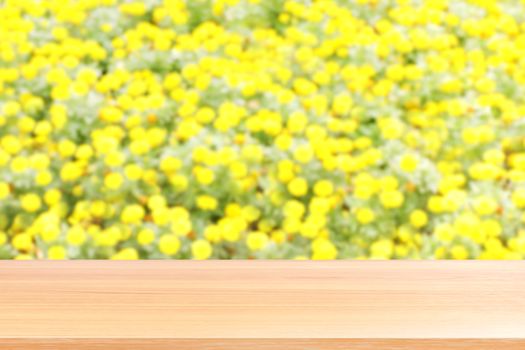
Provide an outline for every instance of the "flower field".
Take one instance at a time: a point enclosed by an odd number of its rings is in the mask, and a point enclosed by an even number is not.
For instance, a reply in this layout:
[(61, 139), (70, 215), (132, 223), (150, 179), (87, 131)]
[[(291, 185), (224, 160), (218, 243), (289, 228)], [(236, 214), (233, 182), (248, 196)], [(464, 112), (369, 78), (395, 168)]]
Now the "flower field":
[(5, 0), (0, 3), (0, 259), (231, 259), (522, 259), (525, 255), (525, 1), (465, 0), (144, 0)]

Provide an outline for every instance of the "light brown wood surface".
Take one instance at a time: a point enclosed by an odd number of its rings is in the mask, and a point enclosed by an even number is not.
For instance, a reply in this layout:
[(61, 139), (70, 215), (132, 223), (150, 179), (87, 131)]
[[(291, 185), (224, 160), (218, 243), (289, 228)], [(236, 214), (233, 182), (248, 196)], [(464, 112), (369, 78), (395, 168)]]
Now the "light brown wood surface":
[(98, 261), (26, 262), (0, 261), (0, 349), (215, 349), (377, 349), (525, 349), (525, 262), (453, 261), (334, 261), (325, 262), (297, 261), (145, 261), (132, 262)]

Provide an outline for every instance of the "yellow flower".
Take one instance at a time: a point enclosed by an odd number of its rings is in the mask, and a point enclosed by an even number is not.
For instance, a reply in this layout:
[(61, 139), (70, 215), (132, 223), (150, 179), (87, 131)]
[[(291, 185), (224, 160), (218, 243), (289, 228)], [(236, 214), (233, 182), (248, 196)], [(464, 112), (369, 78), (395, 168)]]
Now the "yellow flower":
[(288, 130), (292, 133), (299, 133), (303, 132), (306, 127), (308, 123), (308, 118), (304, 113), (299, 111), (294, 111), (296, 112), (291, 113), (287, 121), (287, 126)]
[(382, 191), (393, 191), (399, 188), (399, 183), (398, 179), (392, 176), (386, 176), (382, 178), (381, 178), (379, 182), (380, 187)]
[(314, 190), (315, 195), (322, 197), (326, 197), (331, 196), (334, 190), (334, 187), (331, 181), (327, 180), (318, 180), (314, 185), (313, 192)]
[(241, 234), (247, 227), (247, 223), (241, 218), (228, 218), (220, 221), (220, 227), (222, 238), (227, 241), (231, 242), (235, 242), (239, 240)]
[(330, 200), (326, 198), (318, 197), (313, 197), (310, 202), (309, 207), (310, 212), (315, 213), (317, 213), (323, 215), (328, 213), (332, 209), (332, 205)]
[(27, 158), (25, 157), (19, 156), (14, 158), (13, 157), (11, 164), (11, 170), (15, 173), (22, 173), (26, 171), (29, 168), (30, 164)]
[(283, 160), (278, 163), (278, 173), (277, 175), (280, 182), (286, 183), (293, 179), (294, 175), (294, 164), (292, 161), (288, 160)]
[(261, 249), (265, 248), (269, 241), (269, 239), (267, 235), (263, 232), (251, 232), (247, 235), (246, 242), (246, 243), (249, 249), (253, 251), (261, 250)]
[(19, 251), (29, 251), (33, 249), (33, 241), (31, 235), (30, 235), (26, 233), (20, 233), (22, 234), (18, 234), (13, 237), (12, 242), (13, 247)]
[(200, 239), (193, 242), (192, 241), (191, 248), (193, 258), (199, 260), (203, 260), (208, 259), (211, 255), (213, 251), (213, 249), (211, 245), (208, 241), (203, 239)]
[(521, 188), (517, 189), (513, 192), (511, 197), (512, 201), (517, 208), (525, 208), (525, 188)]
[(492, 92), (495, 88), (495, 82), (490, 79), (486, 77), (477, 80), (475, 84), (475, 87), (479, 92), (484, 93), (488, 93)]
[(108, 207), (105, 202), (98, 200), (99, 201), (94, 201), (91, 205), (90, 210), (91, 214), (96, 217), (102, 217), (107, 211)]
[(356, 212), (356, 218), (358, 222), (365, 225), (375, 220), (375, 215), (374, 211), (369, 208), (358, 208)]
[(60, 245), (55, 245), (53, 246), (52, 246), (48, 249), (47, 254), (48, 259), (55, 260), (62, 260), (67, 258), (67, 253), (66, 248)]
[(53, 180), (53, 176), (51, 172), (49, 171), (39, 171), (36, 175), (35, 177), (35, 181), (38, 186), (46, 186), (50, 184)]
[(370, 257), (373, 259), (387, 259), (391, 258), (394, 252), (394, 246), (392, 241), (388, 239), (381, 239), (372, 243), (370, 247)]
[(475, 199), (474, 203), (473, 204), (475, 211), (480, 215), (491, 215), (497, 210), (498, 206), (497, 202), (492, 198), (484, 195)]
[(210, 225), (205, 228), (204, 235), (205, 237), (208, 241), (216, 243), (221, 241), (222, 237), (220, 229), (217, 225)]
[(115, 254), (111, 257), (111, 260), (137, 260), (139, 259), (139, 255), (136, 249), (129, 247), (130, 248), (125, 248), (121, 250)]
[(401, 169), (406, 172), (410, 173), (416, 170), (417, 167), (419, 162), (416, 156), (415, 156), (411, 154), (406, 154), (401, 157), (400, 164)]
[(288, 217), (301, 218), (304, 214), (306, 210), (304, 204), (296, 200), (291, 200), (286, 202), (283, 208), (283, 212), (286, 217)]
[(403, 124), (399, 121), (395, 119), (391, 118), (384, 119), (380, 119), (378, 124), (381, 131), (383, 137), (388, 140), (391, 139), (396, 139), (400, 138), (404, 130)]
[(332, 109), (335, 114), (339, 116), (347, 115), (349, 113), (352, 106), (353, 105), (353, 101), (351, 97), (346, 93), (341, 93), (334, 97), (333, 105)]
[(60, 176), (62, 180), (67, 182), (76, 180), (82, 176), (83, 171), (79, 163), (75, 162), (66, 162), (60, 171)]
[(100, 112), (99, 116), (101, 120), (108, 122), (113, 122), (113, 123), (121, 121), (123, 117), (123, 111), (116, 107), (110, 106), (108, 106), (101, 109)]
[(34, 257), (28, 254), (19, 254), (13, 259), (18, 260), (32, 260), (33, 258)]
[(271, 233), (271, 239), (274, 243), (279, 244), (285, 243), (286, 241), (287, 236), (285, 232), (281, 230), (276, 230)]
[[(173, 233), (180, 236), (184, 236), (190, 233), (192, 229), (192, 222), (187, 218), (174, 218), (176, 219), (172, 219), (172, 226), (171, 226)], [(174, 216), (173, 213), (172, 211), (172, 215)]]
[(460, 93), (462, 92), (464, 87), (462, 82), (460, 79), (454, 78), (446, 81), (441, 84), (440, 87), (441, 91), (448, 93)]
[(146, 246), (152, 243), (155, 239), (155, 234), (153, 230), (147, 228), (142, 230), (137, 234), (137, 242), (142, 246)]
[(304, 164), (308, 163), (313, 159), (314, 155), (313, 149), (312, 148), (309, 144), (305, 144), (298, 147), (297, 148), (294, 152), (294, 159), (295, 159), (299, 162)]
[(430, 211), (434, 213), (440, 213), (444, 211), (445, 211), (445, 203), (443, 197), (439, 196), (431, 196), (428, 201), (427, 206)]
[(471, 177), (476, 180), (484, 180), (484, 181), (497, 179), (502, 173), (502, 169), (499, 167), (492, 164), (482, 163), (476, 163), (470, 166), (468, 170)]
[(134, 181), (138, 180), (143, 176), (144, 172), (144, 171), (139, 165), (135, 164), (129, 164), (124, 167), (124, 173), (127, 179)]
[(308, 183), (304, 178), (298, 177), (293, 179), (293, 180), (289, 182), (287, 187), (289, 192), (294, 196), (299, 197), (306, 195), (308, 191)]
[(124, 180), (121, 174), (117, 173), (109, 173), (104, 179), (104, 185), (109, 189), (115, 190), (120, 188), (122, 185)]
[(60, 84), (60, 83), (54, 87), (51, 91), (51, 96), (54, 100), (58, 101), (62, 101), (67, 100), (71, 97), (71, 93), (69, 89), (69, 85), (68, 83), (64, 83)]
[(441, 259), (445, 258), (447, 251), (446, 252), (446, 247), (439, 247), (437, 248), (436, 248), (433, 255), (435, 259)]
[(197, 121), (203, 124), (207, 124), (212, 122), (215, 119), (216, 115), (215, 111), (211, 108), (207, 107), (201, 107), (196, 113), (195, 117)]
[(3, 113), (7, 116), (13, 116), (17, 114), (21, 111), (21, 107), (19, 103), (15, 101), (9, 101), (4, 104), (2, 109)]
[(82, 160), (86, 160), (90, 159), (93, 155), (93, 148), (89, 145), (85, 144), (78, 147), (76, 152), (75, 155), (78, 158)]
[(308, 80), (304, 78), (298, 78), (293, 82), (294, 90), (298, 93), (296, 94), (302, 95), (304, 96), (313, 94), (317, 91), (317, 87), (315, 84)]
[(218, 201), (214, 197), (206, 195), (201, 195), (197, 197), (196, 201), (197, 205), (200, 209), (207, 210), (214, 210), (216, 209), (218, 205)]
[(320, 236), (321, 230), (325, 227), (326, 223), (326, 218), (323, 214), (317, 213), (308, 216), (305, 221), (301, 225), (299, 229), (300, 234), (305, 237), (312, 239), (316, 237)]
[(125, 156), (120, 152), (116, 151), (110, 151), (106, 156), (104, 160), (104, 161), (106, 165), (111, 167), (115, 167), (119, 166), (123, 164), (125, 160)]
[(251, 161), (256, 162), (261, 162), (264, 156), (263, 150), (260, 146), (256, 145), (247, 145), (242, 149), (241, 153), (243, 157), (244, 158)]
[(23, 195), (21, 199), (21, 207), (26, 211), (32, 213), (37, 211), (41, 208), (42, 204), (41, 198), (36, 194), (32, 193), (24, 195)]
[[(152, 210), (154, 210), (167, 207), (167, 201), (165, 197), (163, 195), (159, 194), (160, 195), (154, 195), (148, 198), (147, 203), (148, 208)], [(183, 215), (182, 213), (181, 216), (185, 218), (186, 218), (190, 215), (185, 210)], [(177, 211), (179, 213), (181, 212), (178, 208)]]
[(0, 182), (0, 199), (4, 199), (8, 197), (10, 194), (10, 185), (5, 182)]
[(19, 120), (18, 125), (19, 130), (24, 133), (29, 133), (33, 131), (34, 128), (36, 123), (35, 122), (32, 118), (28, 117), (23, 117)]
[(444, 224), (440, 224), (435, 228), (434, 233), (434, 235), (441, 241), (446, 243), (451, 242), (456, 235), (456, 233), (451, 225), (447, 223), (442, 223)]
[(404, 79), (405, 73), (404, 68), (402, 65), (398, 64), (394, 64), (394, 65), (389, 66), (386, 71), (386, 76), (391, 80), (396, 81), (400, 81)]
[(73, 246), (81, 246), (86, 240), (86, 234), (83, 228), (79, 226), (73, 226), (67, 231), (66, 236), (67, 243)]
[(241, 212), (241, 216), (249, 223), (254, 222), (260, 218), (261, 212), (257, 207), (250, 205), (243, 207)]
[(60, 235), (61, 232), (59, 226), (55, 223), (49, 223), (51, 224), (47, 224), (41, 229), (40, 234), (41, 237), (44, 242), (52, 242), (57, 240)]
[(245, 163), (237, 161), (230, 163), (229, 169), (231, 173), (234, 178), (239, 179), (245, 177), (248, 173), (248, 168)]
[(188, 186), (189, 181), (188, 180), (184, 175), (178, 174), (180, 175), (175, 175), (170, 177), (169, 180), (170, 182), (173, 186), (175, 190), (180, 191), (184, 191)]
[(487, 125), (483, 125), (477, 127), (467, 128), (463, 130), (462, 135), (464, 142), (470, 144), (479, 144), (491, 142), (495, 138), (494, 131)]
[(58, 145), (58, 149), (60, 154), (63, 158), (71, 157), (74, 153), (75, 155), (76, 148), (76, 144), (71, 141), (67, 139), (61, 141)]
[(482, 236), (483, 240), (487, 237), (497, 237), (501, 235), (502, 233), (502, 228), (501, 224), (497, 221), (492, 219), (482, 220), (480, 227), (480, 235)]
[(332, 260), (337, 258), (338, 252), (336, 247), (332, 242), (325, 238), (318, 238), (313, 241), (311, 245), (312, 253), (312, 260)]
[(425, 212), (425, 211), (419, 209), (413, 210), (410, 215), (410, 223), (416, 228), (420, 228), (425, 226), (428, 222), (428, 216)]
[(168, 157), (163, 158), (160, 163), (160, 168), (163, 172), (167, 173), (171, 173), (176, 171), (180, 169), (182, 166), (182, 161), (179, 159), (172, 156), (168, 156)]
[(450, 250), (450, 252), (452, 256), (453, 259), (460, 260), (464, 260), (468, 258), (469, 257), (469, 253), (465, 247), (461, 245), (454, 245)]
[(397, 208), (401, 207), (404, 201), (404, 197), (402, 193), (396, 190), (389, 190), (391, 191), (386, 191), (381, 193), (380, 195), (380, 199), (381, 203), (384, 207), (388, 209)]
[(145, 216), (145, 212), (144, 208), (140, 205), (136, 204), (131, 204), (133, 205), (129, 205), (124, 208), (121, 214), (121, 220), (123, 223), (132, 224), (139, 224)]
[(132, 154), (137, 155), (143, 155), (150, 151), (151, 147), (147, 140), (141, 139), (137, 140), (135, 140), (131, 142), (129, 148)]
[(16, 154), (20, 152), (22, 148), (22, 145), (19, 139), (12, 135), (6, 135), (1, 139), (0, 144), (5, 151), (12, 155)]
[(173, 234), (166, 234), (162, 236), (161, 237), (158, 244), (158, 245), (160, 252), (164, 254), (165, 255), (175, 255), (179, 250), (180, 246), (180, 242), (178, 238)]
[(202, 167), (196, 167), (194, 170), (196, 177), (197, 181), (201, 184), (204, 185), (208, 185), (212, 183), (215, 179), (215, 175), (213, 171), (210, 169)]
[[(53, 125), (57, 130), (63, 129), (66, 123), (68, 118), (67, 114), (67, 110), (65, 106), (61, 105), (53, 105), (50, 110), (50, 118)], [(66, 87), (63, 87), (64, 91), (62, 93), (67, 96), (69, 94)]]

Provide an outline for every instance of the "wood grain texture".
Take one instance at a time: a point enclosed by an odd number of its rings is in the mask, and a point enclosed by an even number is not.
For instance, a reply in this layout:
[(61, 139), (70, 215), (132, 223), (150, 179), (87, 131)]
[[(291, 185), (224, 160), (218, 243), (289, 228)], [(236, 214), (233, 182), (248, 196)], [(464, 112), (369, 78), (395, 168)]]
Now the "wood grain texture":
[(149, 261), (130, 262), (100, 261), (26, 262), (0, 261), (0, 349), (192, 349), (203, 350), (236, 349), (439, 349), (525, 349), (525, 262), (451, 261), (331, 261), (327, 262), (293, 261)]
[(1, 350), (108, 350), (220, 350), (501, 350), (523, 350), (525, 342), (517, 340), (435, 339), (298, 339), (166, 339), (110, 339), (101, 338), (97, 339), (27, 339), (23, 340), (3, 339), (0, 345)]

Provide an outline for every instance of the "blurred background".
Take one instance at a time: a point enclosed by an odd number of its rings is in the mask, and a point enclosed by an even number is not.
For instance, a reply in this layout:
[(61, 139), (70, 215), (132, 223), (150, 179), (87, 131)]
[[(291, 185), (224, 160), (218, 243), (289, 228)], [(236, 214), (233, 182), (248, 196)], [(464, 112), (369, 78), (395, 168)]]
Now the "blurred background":
[(5, 0), (0, 2), (0, 259), (522, 259), (525, 253), (525, 5), (523, 1), (467, 0), (317, 0), (187, 0)]

